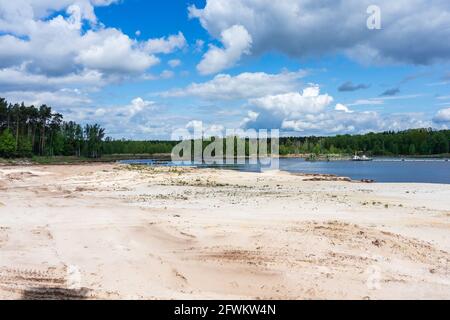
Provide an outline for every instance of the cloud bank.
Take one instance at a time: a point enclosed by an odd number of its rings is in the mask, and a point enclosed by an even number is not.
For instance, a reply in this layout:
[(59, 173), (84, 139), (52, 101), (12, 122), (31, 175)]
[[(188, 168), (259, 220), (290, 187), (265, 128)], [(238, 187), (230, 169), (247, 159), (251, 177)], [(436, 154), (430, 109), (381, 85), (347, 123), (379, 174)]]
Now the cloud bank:
[(228, 49), (222, 50), (212, 46), (210, 55), (205, 56), (199, 67), (201, 73), (214, 73), (230, 67), (239, 61), (240, 56), (239, 52), (250, 52), (255, 55), (273, 51), (277, 51), (296, 58), (313, 57), (330, 54), (343, 54), (362, 63), (375, 64), (402, 63), (420, 65), (426, 65), (449, 60), (450, 54), (450, 31), (447, 24), (450, 19), (450, 2), (442, 0), (401, 0), (397, 1), (379, 0), (376, 4), (381, 8), (382, 30), (368, 30), (367, 25), (368, 15), (366, 11), (369, 5), (373, 5), (373, 0), (343, 1), (315, 0), (281, 0), (277, 1), (267, 0), (207, 0), (205, 8), (189, 7), (189, 17), (198, 19), (203, 27), (215, 38), (228, 46), (222, 34), (239, 26), (239, 38), (244, 39), (233, 54), (224, 54)]
[[(144, 76), (149, 69), (161, 62), (157, 54), (166, 54), (183, 48), (187, 43), (181, 32), (176, 35), (143, 41), (137, 41), (115, 28), (109, 28), (100, 23), (95, 14), (95, 7), (112, 5), (116, 0), (14, 0), (16, 1), (0, 1), (0, 75), (1, 95), (12, 100), (14, 98), (27, 101), (36, 101), (41, 99), (33, 99), (33, 94), (59, 95), (66, 106), (68, 95), (60, 89), (75, 89), (87, 92), (98, 89), (108, 84), (117, 82), (132, 77)], [(24, 92), (21, 98), (19, 92)], [(74, 99), (74, 103), (80, 100)]]

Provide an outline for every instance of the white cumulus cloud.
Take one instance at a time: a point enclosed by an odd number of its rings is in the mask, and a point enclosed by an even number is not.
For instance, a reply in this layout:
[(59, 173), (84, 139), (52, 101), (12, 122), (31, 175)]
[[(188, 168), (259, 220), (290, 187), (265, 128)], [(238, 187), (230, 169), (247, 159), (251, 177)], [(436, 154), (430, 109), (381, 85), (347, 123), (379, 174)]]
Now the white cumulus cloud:
[(154, 54), (161, 53), (168, 54), (174, 52), (175, 50), (182, 49), (186, 46), (187, 42), (182, 32), (180, 32), (176, 35), (172, 35), (168, 37), (164, 37), (156, 39), (151, 39), (146, 42), (144, 46), (145, 50), (149, 53)]
[(437, 123), (449, 123), (450, 125), (450, 108), (445, 108), (447, 109), (443, 109), (439, 110), (433, 120)]
[(345, 105), (338, 103), (335, 107), (335, 111), (339, 111), (347, 113), (351, 113), (354, 111), (352, 111)]
[(220, 48), (214, 45), (210, 45), (209, 49), (203, 57), (202, 61), (198, 64), (197, 69), (200, 74), (206, 75), (216, 73), (233, 66), (240, 60), (242, 56), (250, 53), (250, 49), (252, 44), (252, 40), (251, 36), (245, 28), (241, 25), (235, 25), (221, 32), (220, 40), (224, 48)]
[(81, 50), (74, 61), (90, 69), (94, 69), (105, 72), (132, 73), (139, 73), (144, 71), (154, 65), (159, 64), (159, 58), (136, 49), (132, 39), (115, 29), (107, 29), (96, 32), (90, 31), (84, 36), (86, 42), (93, 44)]
[(309, 113), (316, 113), (321, 111), (331, 104), (334, 98), (326, 94), (320, 94), (320, 90), (318, 86), (310, 86), (312, 87), (305, 88), (302, 93), (298, 92), (292, 92), (276, 95), (268, 95), (264, 97), (249, 100), (250, 104), (258, 108), (273, 112), (273, 113), (285, 116), (296, 117), (302, 114)]
[(380, 7), (382, 18), (382, 30), (369, 30), (366, 25), (369, 17), (366, 11), (369, 6), (374, 4), (373, 0), (344, 1), (316, 0), (207, 0), (205, 8), (189, 7), (190, 18), (198, 18), (202, 26), (215, 38), (220, 40), (224, 31), (236, 25), (242, 26), (249, 34), (252, 41), (252, 53), (258, 55), (266, 52), (277, 51), (293, 57), (315, 57), (319, 55), (341, 53), (356, 60), (367, 63), (395, 63), (428, 64), (450, 60), (450, 29), (447, 24), (450, 19), (450, 2), (441, 0), (400, 0), (396, 1), (386, 0), (378, 0), (375, 4)]
[[(0, 1), (0, 89), (4, 96), (22, 98), (27, 101), (41, 101), (44, 94), (51, 98), (61, 93), (62, 89), (80, 90), (86, 93), (112, 83), (135, 77), (145, 78), (149, 69), (159, 63), (160, 59), (155, 55), (170, 53), (183, 47), (186, 41), (182, 33), (164, 38), (139, 41), (131, 38), (118, 29), (108, 27), (99, 22), (95, 13), (95, 7), (111, 5), (119, 0), (16, 0), (14, 1)], [(66, 99), (61, 104), (67, 105), (72, 101), (75, 105), (87, 101), (76, 98)]]
[(198, 97), (207, 100), (233, 100), (246, 99), (260, 97), (270, 94), (276, 94), (290, 92), (297, 89), (299, 85), (299, 80), (306, 76), (307, 72), (302, 70), (294, 72), (284, 72), (276, 74), (261, 72), (252, 73), (248, 72), (243, 73), (233, 76), (226, 74), (220, 74), (215, 76), (212, 80), (201, 83), (194, 83), (182, 89), (175, 89), (161, 94), (165, 97), (184, 97), (189, 96)]

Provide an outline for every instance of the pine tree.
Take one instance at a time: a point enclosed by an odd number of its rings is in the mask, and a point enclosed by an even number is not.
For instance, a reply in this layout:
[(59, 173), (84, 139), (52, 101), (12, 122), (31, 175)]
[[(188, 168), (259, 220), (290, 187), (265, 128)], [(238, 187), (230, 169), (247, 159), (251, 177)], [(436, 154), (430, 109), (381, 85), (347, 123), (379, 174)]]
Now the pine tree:
[(4, 157), (11, 157), (13, 156), (16, 149), (16, 141), (13, 135), (10, 130), (11, 129), (7, 129), (3, 131), (3, 132), (0, 136), (0, 155)]

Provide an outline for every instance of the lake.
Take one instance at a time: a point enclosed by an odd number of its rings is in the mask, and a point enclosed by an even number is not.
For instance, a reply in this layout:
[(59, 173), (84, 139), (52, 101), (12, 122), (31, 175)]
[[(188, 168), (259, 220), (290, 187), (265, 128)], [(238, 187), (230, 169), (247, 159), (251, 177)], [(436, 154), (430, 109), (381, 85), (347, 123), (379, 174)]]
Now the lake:
[[(310, 162), (300, 158), (280, 158), (280, 170), (296, 173), (331, 174), (348, 177), (355, 180), (367, 179), (385, 183), (397, 183), (401, 182), (410, 183), (433, 183), (450, 184), (450, 162), (440, 159), (428, 159), (424, 160), (408, 159), (404, 161), (397, 159), (376, 159), (370, 162), (338, 161), (332, 161), (328, 162), (324, 161)], [(230, 169), (251, 172), (261, 172), (261, 167), (257, 165), (235, 165), (213, 166), (217, 168)], [(151, 165), (183, 165), (180, 163), (174, 163), (165, 161), (147, 160), (128, 160), (121, 163)], [(197, 167), (210, 167), (212, 166), (200, 165)]]
[(450, 163), (443, 160), (409, 160), (405, 161), (384, 159), (385, 160), (376, 160), (369, 162), (340, 161), (322, 162), (309, 162), (302, 159), (281, 159), (280, 164), (280, 169), (291, 172), (333, 174), (335, 175), (349, 177), (355, 180), (368, 179), (374, 180), (377, 182), (399, 182), (422, 183), (439, 183), (450, 184)]

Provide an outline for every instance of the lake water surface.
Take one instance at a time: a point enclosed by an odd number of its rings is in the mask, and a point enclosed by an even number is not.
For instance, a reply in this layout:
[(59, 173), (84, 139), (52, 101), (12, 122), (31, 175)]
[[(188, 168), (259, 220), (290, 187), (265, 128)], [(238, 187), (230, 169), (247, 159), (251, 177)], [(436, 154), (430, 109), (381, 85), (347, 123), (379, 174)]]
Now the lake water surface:
[(302, 159), (281, 159), (280, 164), (281, 169), (290, 172), (315, 173), (332, 174), (349, 177), (355, 180), (367, 179), (371, 179), (377, 182), (399, 182), (422, 183), (439, 183), (450, 184), (450, 163), (443, 160), (409, 160), (405, 161), (397, 160), (377, 160), (369, 162), (340, 161), (322, 162), (309, 162)]
[[(339, 161), (332, 161), (328, 162), (324, 161), (310, 162), (300, 158), (280, 158), (280, 170), (296, 173), (308, 173), (331, 174), (348, 177), (355, 180), (368, 179), (378, 182), (394, 183), (395, 182), (420, 183), (433, 183), (450, 184), (450, 162), (442, 159), (434, 159), (420, 160), (408, 159), (404, 161), (397, 159), (379, 159), (369, 162)], [(243, 171), (258, 172), (262, 170), (260, 166), (247, 164), (246, 165), (214, 166), (218, 168), (238, 170)], [(157, 165), (183, 165), (179, 163), (165, 162), (160, 162), (153, 160), (130, 160), (121, 162), (132, 164)], [(199, 167), (212, 167), (199, 165)]]

